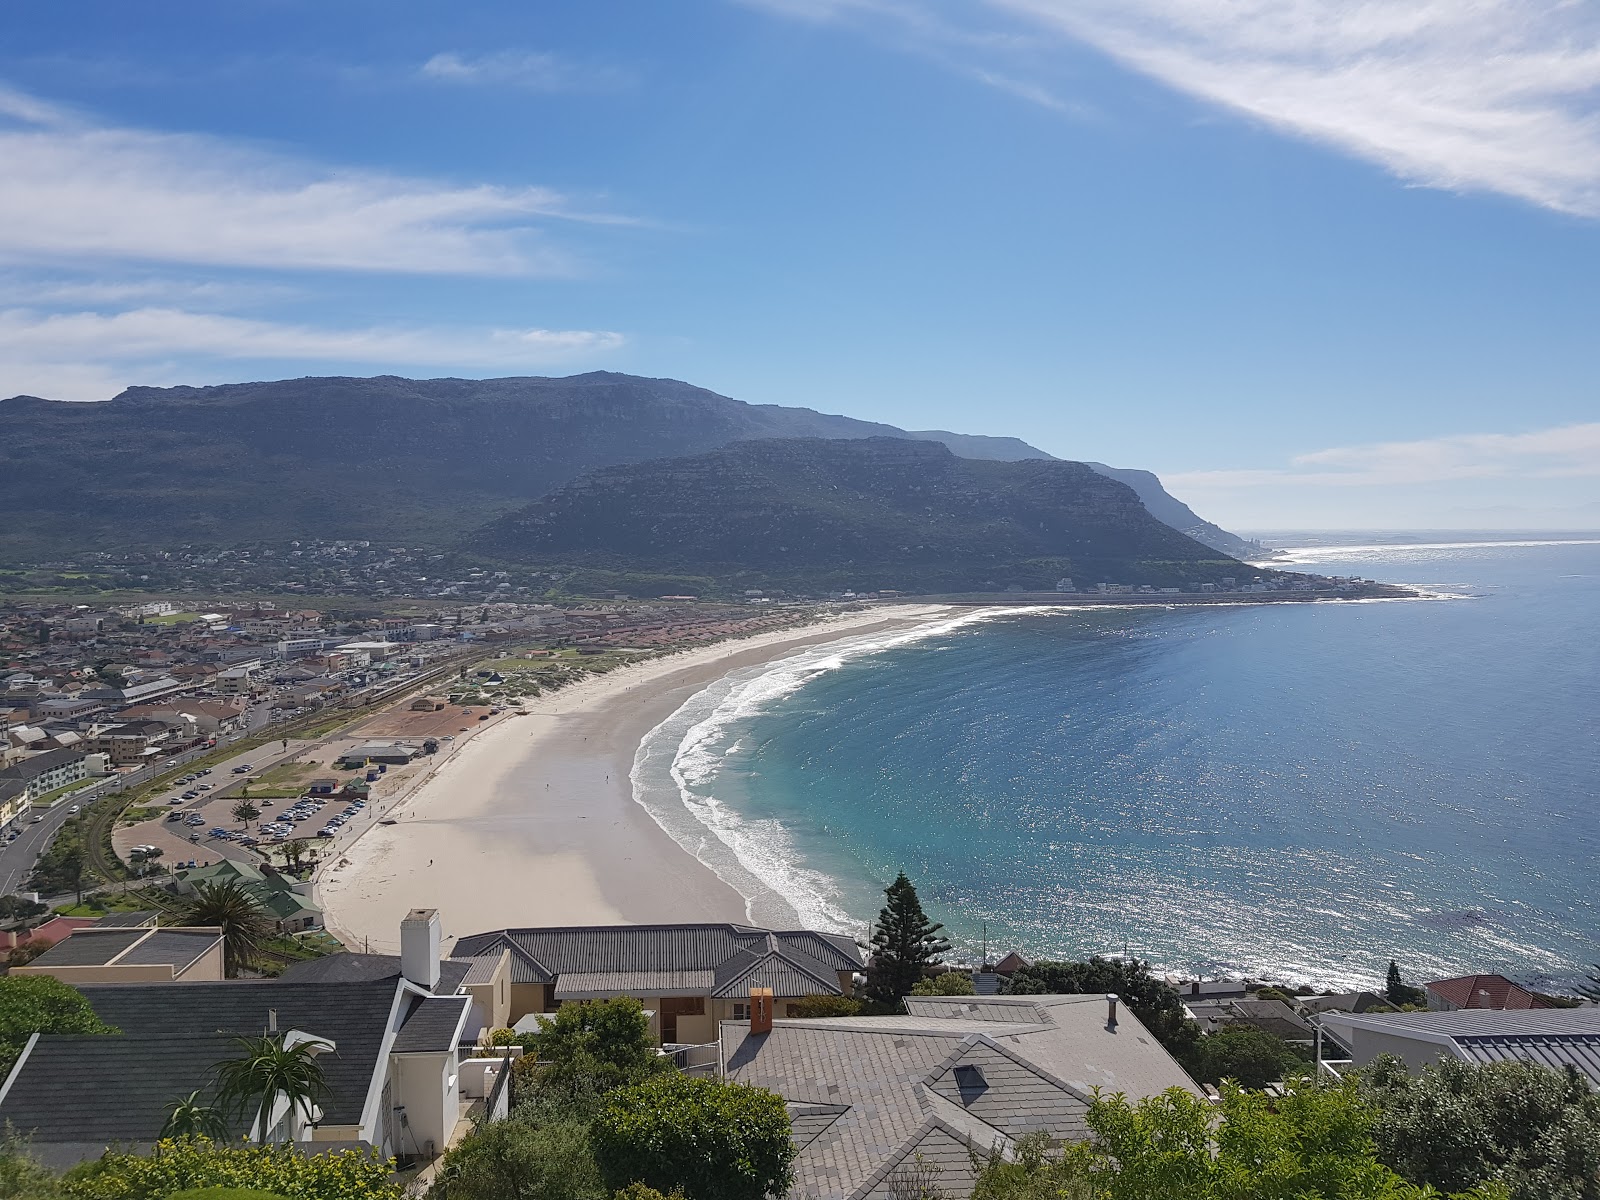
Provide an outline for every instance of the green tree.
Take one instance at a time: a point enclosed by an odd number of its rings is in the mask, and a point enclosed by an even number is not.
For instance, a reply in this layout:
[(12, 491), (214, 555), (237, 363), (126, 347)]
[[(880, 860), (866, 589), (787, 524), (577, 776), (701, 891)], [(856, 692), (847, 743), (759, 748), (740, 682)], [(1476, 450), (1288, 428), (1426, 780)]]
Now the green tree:
[(1527, 1062), (1467, 1063), (1448, 1058), (1413, 1076), (1403, 1061), (1386, 1055), (1361, 1072), (1361, 1091), (1380, 1111), (1374, 1129), (1379, 1158), (1409, 1180), (1445, 1189), (1462, 1189), (1493, 1181), (1505, 1185), (1514, 1200), (1600, 1200), (1600, 1095), (1574, 1070), (1558, 1070)]
[(260, 816), (260, 811), (255, 804), (246, 799), (242, 799), (231, 808), (231, 815), (247, 827), (253, 821)]
[(297, 838), (284, 843), (283, 850), (286, 866), (292, 870), (298, 870), (302, 864), (309, 845), (305, 839)]
[(1135, 959), (1108, 959), (1097, 956), (1086, 961), (1072, 962), (1042, 961), (1017, 970), (1005, 990), (1007, 994), (1115, 994), (1162, 1045), (1182, 1063), (1189, 1065), (1200, 1037), (1199, 1026), (1185, 1016), (1178, 992), (1151, 973), (1149, 964)]
[[(979, 1173), (973, 1200), (1368, 1200), (1424, 1200), (1437, 1194), (1406, 1182), (1376, 1159), (1370, 1133), (1372, 1114), (1351, 1085), (1332, 1089), (1297, 1088), (1276, 1099), (1228, 1085), (1216, 1106), (1178, 1088), (1131, 1104), (1123, 1095), (1095, 1097), (1085, 1120), (1094, 1138), (1052, 1151), (1046, 1139), (1036, 1137), (1020, 1145), (1011, 1163), (998, 1156), (978, 1157)], [(1475, 1200), (1490, 1200), (1505, 1194), (1491, 1188), (1471, 1194)]]
[(484, 1125), (446, 1153), (426, 1200), (603, 1200), (611, 1194), (603, 1182), (591, 1148), (587, 1125), (580, 1120), (531, 1121), (515, 1113), (511, 1119)]
[(1296, 1053), (1282, 1038), (1265, 1030), (1247, 1026), (1234, 1026), (1201, 1038), (1189, 1058), (1191, 1073), (1199, 1082), (1217, 1084), (1227, 1078), (1247, 1089), (1260, 1089), (1270, 1083), (1307, 1072), (1310, 1062)]
[(271, 933), (268, 919), (256, 898), (236, 879), (200, 882), (180, 915), (180, 923), (189, 926), (220, 927), (224, 941), (225, 974), (232, 979), (240, 968), (253, 962)]
[(1600, 1003), (1600, 963), (1592, 964), (1593, 968), (1586, 976), (1587, 982), (1578, 986), (1576, 990), (1583, 997), (1593, 1002)]
[(1391, 960), (1387, 972), (1385, 990), (1385, 998), (1389, 1004), (1399, 1008), (1409, 1005), (1420, 1005), (1426, 1003), (1426, 994), (1422, 989), (1405, 984), (1396, 961)]
[(252, 1134), (261, 1142), (273, 1141), (273, 1110), (281, 1097), (289, 1105), (285, 1116), (297, 1115), (306, 1120), (312, 1119), (315, 1104), (330, 1094), (317, 1055), (330, 1049), (327, 1043), (307, 1039), (289, 1047), (284, 1034), (256, 1037), (242, 1037), (233, 1039), (241, 1052), (239, 1057), (216, 1064), (219, 1102), (224, 1110), (236, 1110), (247, 1122)]
[(929, 920), (922, 907), (915, 888), (902, 871), (885, 891), (886, 902), (880, 913), (869, 944), (871, 962), (868, 969), (867, 996), (881, 1006), (898, 1008), (929, 967), (939, 965), (950, 948), (949, 942), (941, 936), (942, 925)]
[(554, 1015), (540, 1017), (538, 1031), (526, 1042), (523, 1063), (533, 1059), (538, 1065), (529, 1069), (536, 1092), (574, 1099), (585, 1096), (595, 1097), (612, 1088), (638, 1082), (654, 1072), (670, 1069), (670, 1062), (660, 1054), (641, 1003), (633, 997), (616, 998), (563, 1005)]
[(201, 1097), (202, 1092), (193, 1091), (170, 1106), (167, 1118), (160, 1133), (161, 1139), (185, 1139), (201, 1137), (224, 1142), (229, 1136), (228, 1122), (225, 1113), (220, 1107), (206, 1103)]
[(590, 1130), (596, 1160), (609, 1187), (621, 1188), (637, 1181), (662, 1191), (680, 1190), (697, 1200), (762, 1200), (787, 1193), (795, 1150), (784, 1100), (765, 1089), (669, 1072), (608, 1095)]
[(972, 977), (965, 972), (951, 970), (918, 980), (910, 994), (920, 996), (968, 996), (976, 994)]
[(62, 1191), (69, 1200), (163, 1200), (187, 1189), (216, 1187), (245, 1188), (299, 1200), (403, 1200), (402, 1188), (392, 1180), (393, 1163), (355, 1149), (308, 1156), (290, 1145), (257, 1146), (223, 1145), (200, 1138), (159, 1141), (150, 1156), (114, 1150), (72, 1169), (62, 1179)]
[(9, 1070), (33, 1033), (88, 1035), (113, 1034), (119, 1031), (103, 1022), (80, 991), (49, 976), (28, 976), (8, 975), (0, 978), (0, 1077)]

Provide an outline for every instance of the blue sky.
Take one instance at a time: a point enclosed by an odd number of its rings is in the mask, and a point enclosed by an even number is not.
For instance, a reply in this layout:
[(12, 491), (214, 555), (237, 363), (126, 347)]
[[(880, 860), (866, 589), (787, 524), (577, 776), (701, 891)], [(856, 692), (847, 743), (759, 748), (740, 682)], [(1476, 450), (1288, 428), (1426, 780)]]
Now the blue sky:
[(0, 393), (103, 399), (129, 384), (199, 383), (328, 373), (485, 376), (607, 369), (681, 378), (748, 401), (802, 405), (905, 425), (1022, 436), (1054, 454), (1155, 469), (1203, 514), (1236, 527), (1600, 527), (1600, 18), (1592, 4), (1317, 0), (676, 0), (672, 3), (95, 3), (7, 7), (0, 22)]

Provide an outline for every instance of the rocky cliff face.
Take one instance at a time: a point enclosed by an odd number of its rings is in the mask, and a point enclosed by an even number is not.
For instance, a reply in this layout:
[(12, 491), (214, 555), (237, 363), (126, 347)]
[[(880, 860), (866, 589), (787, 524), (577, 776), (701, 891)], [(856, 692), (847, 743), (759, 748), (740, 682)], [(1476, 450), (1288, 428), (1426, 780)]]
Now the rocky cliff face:
[(814, 592), (836, 590), (954, 591), (1051, 588), (1065, 575), (1081, 586), (1104, 581), (1179, 586), (1235, 573), (1239, 565), (1154, 519), (1131, 489), (1079, 463), (1046, 459), (1010, 461), (960, 459), (941, 444), (894, 438), (857, 440), (791, 439), (740, 443), (706, 454), (600, 469), (487, 526), (471, 540), (476, 549), (508, 560), (705, 576), (723, 582)]

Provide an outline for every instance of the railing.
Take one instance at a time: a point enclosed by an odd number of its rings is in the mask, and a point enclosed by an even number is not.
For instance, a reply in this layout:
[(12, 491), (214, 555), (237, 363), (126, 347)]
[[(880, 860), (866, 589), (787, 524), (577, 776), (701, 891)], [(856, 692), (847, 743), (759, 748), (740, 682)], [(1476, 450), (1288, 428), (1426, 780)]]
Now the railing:
[(678, 1068), (686, 1074), (709, 1077), (715, 1077), (720, 1073), (721, 1057), (721, 1042), (717, 1041), (703, 1044), (687, 1044), (669, 1043), (662, 1046), (663, 1053), (671, 1056)]

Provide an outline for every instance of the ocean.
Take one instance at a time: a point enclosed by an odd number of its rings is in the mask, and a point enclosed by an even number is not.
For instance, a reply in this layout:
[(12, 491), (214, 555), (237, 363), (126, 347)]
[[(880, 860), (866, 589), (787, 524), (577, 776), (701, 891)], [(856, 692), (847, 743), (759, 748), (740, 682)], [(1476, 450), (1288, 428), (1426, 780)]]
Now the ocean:
[(1019, 948), (1029, 958), (1129, 953), (1171, 971), (1270, 978), (1322, 987), (1379, 985), (1392, 957), (1412, 980), (1498, 970), (1538, 987), (1570, 984), (1600, 953), (1600, 541), (1502, 538), (1398, 545), (1348, 537), (1291, 549), (1285, 567), (1419, 585), (1437, 598), (1413, 601), (975, 612), (898, 635), (855, 637), (731, 675), (695, 696), (644, 740), (633, 771), (635, 796), (677, 840), (750, 898), (752, 919), (861, 932), (882, 904), (881, 889), (902, 869), (969, 959)]

